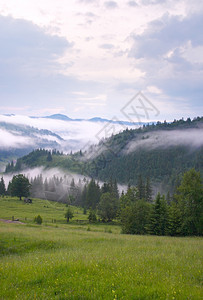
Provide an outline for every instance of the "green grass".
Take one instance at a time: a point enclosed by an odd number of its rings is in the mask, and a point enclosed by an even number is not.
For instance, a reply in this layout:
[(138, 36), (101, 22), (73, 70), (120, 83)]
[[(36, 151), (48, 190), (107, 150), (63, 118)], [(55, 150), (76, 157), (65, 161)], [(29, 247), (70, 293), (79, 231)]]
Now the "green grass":
[[(9, 201), (0, 199), (0, 218), (7, 218), (16, 212), (16, 217), (23, 218), (27, 215), (28, 220), (26, 224), (7, 224), (0, 221), (0, 299), (128, 299), (202, 299), (202, 261), (203, 245), (202, 238), (179, 238), (148, 236), (133, 236), (120, 234), (119, 226), (109, 225), (82, 225), (73, 220), (70, 224), (65, 224), (63, 205), (59, 205), (61, 209), (50, 208), (49, 214), (46, 218), (46, 211), (43, 211), (43, 201), (37, 200), (31, 205), (23, 206), (24, 210), (20, 211), (21, 204), (19, 200), (11, 199)], [(47, 224), (37, 225), (31, 224), (32, 217), (39, 212), (42, 217), (46, 220)], [(53, 224), (49, 221), (54, 213), (57, 223)], [(78, 215), (82, 215), (82, 211), (78, 210)], [(86, 230), (90, 226), (90, 231)]]

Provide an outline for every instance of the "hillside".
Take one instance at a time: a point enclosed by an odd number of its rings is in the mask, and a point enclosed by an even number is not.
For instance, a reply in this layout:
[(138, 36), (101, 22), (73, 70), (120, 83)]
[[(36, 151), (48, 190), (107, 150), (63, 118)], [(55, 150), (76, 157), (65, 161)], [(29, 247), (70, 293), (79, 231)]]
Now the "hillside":
[(35, 128), (31, 126), (18, 124), (14, 124), (5, 122), (0, 122), (0, 133), (1, 137), (0, 154), (0, 171), (3, 170), (6, 164), (13, 159), (14, 160), (20, 157), (29, 153), (36, 148), (59, 148), (62, 141), (64, 140), (59, 135), (49, 130)]
[(96, 117), (91, 119), (72, 119), (65, 115), (59, 114), (55, 114), (50, 116), (40, 117), (31, 117), (20, 115), (15, 115), (11, 114), (9, 115), (0, 115), (0, 172), (5, 170), (5, 165), (9, 162), (25, 155), (38, 148), (43, 148), (51, 150), (56, 149), (67, 153), (71, 151), (78, 151), (86, 145), (91, 143), (98, 142), (97, 133), (101, 132), (104, 137), (105, 133), (102, 129), (112, 123), (116, 132), (119, 132), (121, 128), (137, 128), (138, 124), (123, 121), (121, 126), (120, 121), (116, 121)]
[[(26, 204), (16, 198), (0, 198), (0, 235), (1, 263), (0, 274), (1, 280), (0, 299), (127, 299), (172, 299), (178, 295), (177, 299), (201, 299), (202, 290), (201, 285), (201, 276), (202, 268), (200, 263), (202, 251), (202, 239), (194, 237), (177, 238), (153, 236), (131, 236), (120, 233), (120, 227), (112, 224), (87, 224), (87, 215), (82, 214), (82, 210), (74, 206), (74, 217), (68, 225), (64, 217), (67, 207), (63, 204), (58, 204), (54, 206), (49, 202), (43, 200), (33, 199), (33, 204)], [(39, 214), (43, 217), (43, 221), (41, 225), (34, 224), (34, 217)], [(13, 216), (25, 224), (5, 222)], [(78, 219), (85, 221), (78, 223)]]
[(203, 118), (198, 117), (194, 119), (181, 120), (170, 123), (165, 122), (144, 126), (142, 128), (126, 130), (107, 139), (101, 140), (99, 144), (91, 146), (87, 151), (82, 150), (76, 153), (67, 155), (62, 155), (53, 151), (51, 160), (47, 161), (48, 151), (37, 150), (18, 160), (15, 167), (10, 167), (8, 171), (19, 171), (25, 168), (30, 168), (38, 166), (44, 166), (48, 168), (57, 167), (77, 173), (87, 175), (105, 181), (111, 178), (116, 178), (119, 183), (124, 184), (136, 184), (140, 175), (145, 179), (149, 177), (154, 184), (162, 184), (167, 189), (172, 189), (176, 185), (177, 177), (187, 170), (193, 167), (197, 170), (203, 172), (203, 142), (202, 138)]

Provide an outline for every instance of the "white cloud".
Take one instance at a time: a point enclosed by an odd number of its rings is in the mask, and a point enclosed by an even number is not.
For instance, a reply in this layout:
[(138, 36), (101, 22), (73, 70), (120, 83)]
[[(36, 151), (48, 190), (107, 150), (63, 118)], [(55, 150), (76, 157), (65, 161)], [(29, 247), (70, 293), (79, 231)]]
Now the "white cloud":
[(35, 145), (34, 141), (31, 138), (27, 137), (19, 136), (19, 134), (12, 133), (5, 130), (0, 129), (0, 141), (1, 139), (0, 147), (1, 149), (18, 148), (16, 149), (27, 147), (34, 147)]
[[(26, 145), (31, 146), (34, 148), (38, 147), (37, 145), (36, 138), (43, 138), (49, 141), (55, 141), (61, 145), (61, 150), (68, 152), (71, 150), (79, 150), (85, 146), (88, 142), (92, 144), (99, 142), (98, 137), (98, 132), (101, 139), (106, 136), (105, 127), (107, 123), (99, 122), (95, 123), (87, 121), (65, 121), (52, 119), (42, 118), (32, 118), (24, 116), (16, 115), (12, 116), (8, 116), (0, 115), (0, 122), (4, 122), (14, 124), (19, 124), (32, 126), (39, 129), (46, 129), (51, 131), (57, 134), (65, 140), (61, 141), (56, 137), (48, 135), (44, 136), (40, 134), (35, 134), (35, 138), (31, 139), (26, 137), (19, 137), (19, 135), (15, 135), (3, 131), (1, 137), (4, 142), (5, 147), (9, 147), (9, 144), (21, 148)], [(120, 132), (121, 128), (120, 124), (114, 124), (114, 133)], [(90, 102), (89, 104), (90, 108), (95, 103)], [(99, 107), (100, 103), (96, 103), (95, 106)], [(127, 126), (130, 128), (134, 128), (136, 126)]]
[(153, 94), (156, 90), (149, 88), (149, 86), (155, 86), (158, 90), (162, 91), (162, 95), (175, 104), (181, 104), (183, 99), (187, 105), (181, 107), (185, 114), (189, 105), (191, 112), (194, 107), (200, 107), (196, 110), (198, 114), (202, 107), (201, 96), (203, 92), (202, 85), (203, 76), (202, 67), (203, 56), (202, 55), (203, 40), (201, 30), (203, 23), (202, 14), (191, 14), (185, 17), (166, 15), (159, 19), (150, 23), (144, 33), (139, 35), (135, 34), (133, 35), (134, 43), (129, 55), (134, 58), (137, 65), (145, 74), (143, 81), (139, 83), (142, 89), (148, 86), (148, 91), (149, 91)]
[(130, 153), (138, 149), (145, 149), (145, 148), (153, 150), (153, 149), (162, 148), (168, 148), (171, 146), (181, 146), (183, 145), (188, 147), (192, 149), (195, 149), (203, 146), (203, 138), (202, 131), (203, 127), (198, 129), (175, 130), (173, 130), (157, 131), (144, 134), (143, 134), (142, 138), (131, 141), (126, 147), (124, 151), (124, 153)]
[[(201, 14), (203, 10), (203, 1), (193, 0), (168, 1), (152, 0), (120, 1), (69, 0), (67, 5), (67, 0), (43, 0), (19, 1), (17, 6), (12, 0), (1, 0), (1, 8), (0, 13), (8, 20), (13, 20), (13, 28), (11, 22), (1, 26), (5, 39), (0, 51), (2, 55), (0, 78), (0, 96), (9, 108), (3, 110), (8, 113), (17, 112), (15, 108), (17, 101), (21, 107), (28, 106), (24, 111), (19, 109), (19, 113), (38, 114), (40, 110), (46, 114), (51, 113), (63, 112), (74, 117), (93, 117), (99, 113), (96, 105), (90, 109), (90, 101), (86, 102), (85, 108), (78, 104), (77, 93), (82, 93), (89, 98), (105, 93), (107, 97), (106, 103), (99, 112), (102, 116), (110, 118), (113, 114), (118, 114), (124, 102), (129, 95), (123, 88), (122, 94), (118, 87), (122, 85), (134, 90), (133, 94), (140, 90), (145, 90), (149, 87), (154, 87), (162, 91), (162, 101), (179, 101), (186, 97), (191, 108), (194, 107), (195, 112), (199, 110), (200, 104), (196, 99), (201, 98), (202, 66), (201, 25), (201, 18), (195, 17)], [(131, 48), (131, 58), (127, 56)], [(187, 113), (185, 108), (183, 115)]]

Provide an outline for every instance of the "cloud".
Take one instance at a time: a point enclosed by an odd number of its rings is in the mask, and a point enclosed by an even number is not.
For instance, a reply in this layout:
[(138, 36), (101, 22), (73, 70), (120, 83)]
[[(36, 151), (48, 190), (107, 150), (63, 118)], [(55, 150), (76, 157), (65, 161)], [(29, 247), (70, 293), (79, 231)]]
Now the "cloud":
[(79, 3), (90, 4), (97, 4), (98, 2), (98, 0), (78, 0)]
[(17, 72), (25, 72), (27, 73), (32, 72), (37, 69), (39, 72), (39, 66), (41, 66), (41, 70), (45, 71), (45, 66), (48, 72), (53, 71), (60, 70), (61, 67), (59, 63), (57, 63), (57, 59), (64, 54), (64, 53), (68, 48), (72, 48), (73, 44), (66, 39), (65, 38), (48, 34), (41, 28), (31, 22), (20, 19), (14, 19), (11, 17), (6, 17), (0, 16), (0, 37), (1, 41), (0, 54), (0, 58), (1, 68), (7, 69), (8, 71)]
[(169, 1), (171, 0), (141, 0), (141, 4), (144, 5), (151, 5), (164, 4), (168, 2)]
[[(11, 113), (15, 111), (19, 113), (26, 113), (32, 115), (45, 113), (45, 114), (61, 112), (65, 110), (74, 112), (76, 96), (70, 93), (75, 90), (93, 91), (98, 89), (98, 84), (85, 78), (85, 81), (81, 81), (71, 74), (63, 74), (70, 66), (66, 63), (60, 62), (61, 57), (73, 50), (73, 44), (65, 38), (46, 33), (44, 29), (36, 25), (29, 21), (0, 16), (0, 38), (1, 42), (0, 53), (0, 98), (2, 99), (1, 106), (3, 112), (7, 113)], [(19, 102), (19, 106), (15, 105)]]
[(143, 134), (143, 136), (138, 139), (132, 140), (126, 147), (124, 151), (124, 153), (130, 153), (139, 149), (146, 149), (151, 150), (159, 148), (163, 148), (165, 149), (170, 147), (171, 146), (186, 146), (191, 149), (195, 149), (199, 148), (203, 146), (203, 139), (202, 130), (203, 128), (199, 128), (197, 129), (176, 130), (164, 131), (157, 131), (149, 133)]
[[(144, 89), (148, 86), (156, 86), (158, 89), (163, 91), (162, 98), (168, 97), (168, 101), (179, 101), (180, 104), (184, 100), (191, 108), (197, 106), (201, 107), (201, 101), (203, 90), (202, 84), (203, 78), (203, 61), (202, 54), (200, 54), (203, 44), (203, 38), (201, 30), (203, 26), (203, 21), (202, 14), (191, 14), (185, 17), (166, 15), (161, 18), (150, 23), (145, 31), (141, 35), (133, 34), (132, 33), (133, 45), (129, 53), (130, 58), (134, 57), (137, 67), (146, 75), (139, 81), (140, 89)], [(193, 53), (197, 53), (198, 55), (194, 57)]]
[[(81, 149), (88, 143), (93, 144), (98, 143), (101, 138), (105, 136), (106, 133), (104, 128), (107, 123), (100, 122), (94, 123), (87, 121), (79, 121), (81, 122), (73, 121), (66, 121), (43, 118), (32, 118), (24, 116), (16, 115), (8, 116), (0, 115), (0, 122), (11, 124), (24, 125), (28, 125), (40, 129), (45, 129), (50, 131), (58, 135), (64, 139), (63, 142), (56, 137), (55, 139), (49, 134), (44, 135), (44, 137), (47, 141), (47, 147), (51, 147), (50, 143), (55, 140), (64, 152), (69, 152), (72, 150), (77, 151)], [(44, 138), (41, 133), (33, 134), (35, 135), (32, 139), (28, 136), (23, 136), (21, 142), (20, 134), (16, 135), (3, 131), (0, 136), (1, 140), (3, 140), (5, 144), (5, 147), (9, 147), (9, 144), (13, 145), (14, 148), (17, 144), (19, 148), (25, 145), (33, 146), (33, 149), (39, 147), (40, 138)], [(105, 95), (100, 95), (95, 98), (86, 99), (82, 100), (90, 110), (92, 106), (99, 108), (105, 104)], [(117, 133), (121, 130), (121, 126), (119, 124), (115, 124), (115, 133)], [(130, 128), (135, 128), (135, 126), (127, 126)], [(97, 138), (99, 132), (100, 139)], [(101, 102), (96, 100), (101, 99)]]
[(85, 13), (85, 16), (93, 18), (97, 17), (94, 13), (90, 12), (86, 12), (88, 13)]
[(113, 44), (105, 43), (106, 44), (102, 44), (99, 46), (100, 48), (109, 50), (114, 48), (114, 45)]
[(60, 63), (59, 60), (67, 51), (72, 51), (73, 44), (65, 38), (49, 34), (43, 29), (29, 21), (0, 16), (0, 38), (1, 42), (0, 53), (0, 96), (2, 100), (1, 105), (3, 107), (7, 106), (9, 114), (13, 112), (11, 109), (16, 107), (16, 103), (19, 103), (18, 110), (24, 111), (27, 106), (27, 111), (36, 109), (39, 107), (39, 111), (47, 107), (47, 112), (54, 109), (56, 101), (63, 111), (64, 109), (64, 98), (67, 99), (70, 90), (81, 88), (88, 89), (88, 86), (93, 84), (87, 81), (82, 82), (73, 76), (63, 75), (64, 68), (68, 68), (67, 64)]
[(134, 1), (128, 1), (127, 5), (128, 3), (128, 6), (133, 7), (137, 7), (139, 5)]
[(182, 19), (182, 18), (175, 16), (170, 16), (167, 14), (160, 19), (150, 23), (148, 29), (141, 35), (134, 35), (133, 38), (135, 42), (133, 47), (131, 50), (131, 54), (137, 58), (159, 58), (160, 56), (167, 55), (167, 53), (185, 45), (190, 40), (192, 44), (195, 47), (203, 44), (203, 38), (202, 33), (200, 29), (203, 25), (203, 20), (202, 15), (193, 15), (187, 18)]
[(29, 147), (29, 148), (33, 146), (34, 147), (35, 145), (34, 140), (28, 137), (24, 137), (19, 135), (14, 132), (12, 133), (5, 130), (0, 129), (0, 138), (1, 142), (0, 149), (8, 149), (15, 148), (19, 149), (20, 148)]
[[(19, 108), (18, 114), (41, 115), (40, 111), (54, 112), (55, 107), (57, 112), (59, 108), (67, 114), (82, 118), (86, 116), (93, 117), (97, 114), (98, 110), (90, 110), (88, 106), (82, 108), (78, 114), (74, 113), (78, 108), (77, 98), (73, 91), (85, 91), (90, 98), (94, 94), (107, 93), (107, 109), (99, 110), (100, 116), (111, 118), (114, 114), (118, 115), (129, 94), (121, 93), (116, 87), (124, 82), (131, 86), (132, 94), (149, 86), (155, 86), (163, 92), (163, 100), (167, 95), (169, 103), (174, 96), (176, 101), (190, 97), (191, 106), (199, 108), (191, 97), (195, 94), (195, 99), (200, 99), (202, 91), (199, 87), (202, 80), (202, 47), (195, 39), (196, 35), (201, 38), (199, 33), (202, 26), (201, 19), (199, 25), (191, 26), (186, 23), (191, 23), (195, 16), (199, 16), (203, 6), (200, 0), (191, 1), (187, 0), (175, 1), (176, 0), (160, 1), (151, 0), (119, 1), (70, 0), (68, 6), (65, 0), (59, 1), (50, 1), (48, 6), (42, 2), (30, 1), (28, 7), (24, 0), (15, 5), (11, 0), (6, 4), (5, 9), (0, 12), (8, 17), (0, 17), (0, 36), (1, 40), (0, 59), (0, 100), (12, 109), (4, 112), (12, 113), (19, 102)], [(186, 34), (189, 38), (182, 39)], [(27, 111), (20, 108), (27, 107)], [(182, 117), (181, 110), (178, 116)]]
[(113, 1), (107, 1), (105, 2), (104, 3), (105, 7), (109, 9), (113, 9), (118, 8), (118, 6), (117, 2)]

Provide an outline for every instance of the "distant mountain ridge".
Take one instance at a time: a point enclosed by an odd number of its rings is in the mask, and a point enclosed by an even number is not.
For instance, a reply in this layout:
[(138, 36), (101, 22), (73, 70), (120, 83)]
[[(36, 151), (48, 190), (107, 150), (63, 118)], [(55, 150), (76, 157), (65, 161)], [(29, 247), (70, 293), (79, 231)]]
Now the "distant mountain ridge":
[[(14, 160), (27, 154), (37, 148), (54, 149), (65, 152), (76, 151), (83, 148), (87, 144), (98, 142), (96, 135), (97, 132), (101, 132), (105, 135), (103, 128), (109, 123), (114, 124), (114, 130), (116, 126), (119, 131), (127, 126), (135, 128), (135, 124), (128, 122), (122, 123), (116, 120), (110, 120), (97, 117), (89, 119), (74, 119), (62, 114), (55, 114), (48, 116), (41, 117), (39, 116), (33, 116), (29, 117), (16, 115), (11, 113), (12, 114), (5, 114), (0, 116), (0, 140), (2, 141), (0, 144), (0, 171), (4, 170), (5, 164), (12, 160)], [(94, 130), (92, 130), (92, 123), (95, 123)], [(49, 121), (53, 119), (53, 123)], [(119, 126), (124, 125), (126, 126)]]
[[(5, 139), (10, 139), (10, 144), (2, 139), (0, 146), (0, 171), (4, 169), (4, 167), (8, 161), (14, 159), (14, 160), (20, 157), (29, 153), (34, 149), (39, 148), (44, 148), (59, 149), (61, 143), (65, 140), (61, 136), (49, 130), (45, 129), (40, 129), (27, 125), (7, 123), (8, 122), (0, 122), (0, 130), (2, 135), (5, 135)], [(11, 142), (13, 138), (15, 142)]]
[[(116, 179), (118, 183), (136, 185), (140, 175), (145, 180), (149, 177), (155, 186), (161, 184), (169, 190), (176, 188), (176, 181), (178, 177), (190, 168), (194, 168), (203, 174), (203, 139), (202, 135), (203, 125), (203, 118), (198, 117), (192, 120), (189, 117), (185, 122), (183, 119), (169, 123), (165, 122), (144, 126), (137, 129), (127, 129), (122, 132), (100, 141), (99, 144), (90, 146), (88, 149), (66, 155), (57, 156), (53, 152), (53, 160), (47, 163), (47, 154), (40, 150), (34, 151), (20, 159), (17, 166), (25, 166), (29, 168), (40, 166), (47, 168), (57, 167), (67, 171), (82, 174), (103, 181), (107, 181), (111, 179)], [(21, 171), (15, 167), (10, 171)]]
[[(135, 125), (142, 125), (147, 123), (145, 122), (133, 122), (118, 120), (111, 120), (104, 118), (99, 117), (95, 117), (88, 119), (74, 119), (70, 118), (67, 116), (63, 114), (55, 114), (48, 116), (44, 116), (43, 118), (53, 119), (65, 121), (74, 121), (78, 122), (82, 121), (97, 122), (107, 123), (107, 122), (115, 124), (120, 124), (132, 126)], [(40, 118), (38, 117), (33, 117), (36, 118)]]

